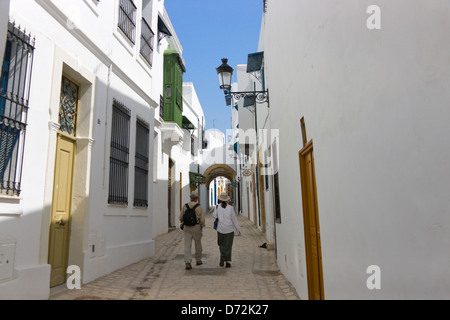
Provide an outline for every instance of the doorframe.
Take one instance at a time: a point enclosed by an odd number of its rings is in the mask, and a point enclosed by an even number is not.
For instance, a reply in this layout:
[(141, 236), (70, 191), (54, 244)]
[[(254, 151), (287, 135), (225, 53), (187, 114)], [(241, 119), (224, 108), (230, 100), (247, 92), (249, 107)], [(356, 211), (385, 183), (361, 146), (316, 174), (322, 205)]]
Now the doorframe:
[[(74, 176), (72, 190), (72, 212), (71, 231), (69, 243), (69, 265), (77, 265), (84, 271), (85, 255), (88, 250), (88, 244), (86, 232), (88, 227), (87, 223), (89, 215), (89, 199), (91, 179), (91, 163), (93, 146), (95, 142), (93, 138), (94, 120), (97, 108), (96, 99), (96, 90), (97, 76), (80, 64), (78, 59), (58, 46), (55, 45), (52, 72), (49, 80), (51, 84), (49, 106), (47, 159), (45, 168), (46, 172), (44, 191), (44, 205), (41, 223), (41, 233), (39, 249), (39, 263), (48, 265), (50, 224), (51, 220), (51, 206), (53, 195), (54, 174), (56, 155), (56, 143), (60, 125), (58, 120), (61, 89), (61, 80), (63, 75), (80, 84), (77, 134), (76, 141), (76, 150), (74, 164)], [(48, 282), (50, 285), (50, 268), (48, 274)], [(107, 98), (108, 106), (111, 99)]]
[[(308, 290), (309, 299), (314, 300), (318, 299), (323, 301), (325, 299), (323, 278), (323, 271), (322, 256), (319, 217), (319, 213), (317, 197), (317, 189), (315, 173), (314, 153), (313, 142), (311, 139), (299, 152), (300, 171), (301, 179), (301, 187), (302, 199), (303, 215), (305, 244), (305, 249), (307, 270)], [(318, 270), (312, 270), (312, 263), (311, 240), (310, 231), (311, 229), (309, 220), (308, 209), (310, 206), (308, 192), (312, 192), (312, 196), (314, 203), (314, 216), (316, 223), (316, 231), (318, 262), (317, 260)], [(308, 184), (306, 180), (306, 176), (307, 165), (305, 162), (305, 156), (311, 152), (312, 160), (311, 167), (313, 189), (311, 190), (306, 189)], [(319, 282), (319, 292), (316, 292), (313, 284), (315, 280)], [(312, 278), (317, 274), (316, 279)]]

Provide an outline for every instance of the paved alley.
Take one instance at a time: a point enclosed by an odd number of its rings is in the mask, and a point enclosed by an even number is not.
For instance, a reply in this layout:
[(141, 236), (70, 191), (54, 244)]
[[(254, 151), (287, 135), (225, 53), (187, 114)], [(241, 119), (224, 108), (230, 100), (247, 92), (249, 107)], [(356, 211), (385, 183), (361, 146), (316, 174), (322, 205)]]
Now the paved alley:
[(298, 300), (299, 298), (294, 288), (278, 270), (275, 259), (275, 251), (258, 247), (266, 241), (264, 236), (246, 217), (238, 216), (242, 236), (236, 237), (233, 247), (233, 260), (231, 268), (219, 267), (219, 252), (216, 242), (216, 231), (212, 228), (213, 220), (211, 214), (206, 214), (206, 227), (203, 231), (203, 265), (196, 266), (194, 261), (192, 270), (186, 270), (183, 256), (184, 244), (183, 232), (179, 229), (155, 238), (156, 246), (156, 251), (154, 256), (107, 275), (83, 286), (78, 290), (68, 290), (64, 287), (52, 289), (50, 300), (109, 300), (113, 299), (126, 300)]

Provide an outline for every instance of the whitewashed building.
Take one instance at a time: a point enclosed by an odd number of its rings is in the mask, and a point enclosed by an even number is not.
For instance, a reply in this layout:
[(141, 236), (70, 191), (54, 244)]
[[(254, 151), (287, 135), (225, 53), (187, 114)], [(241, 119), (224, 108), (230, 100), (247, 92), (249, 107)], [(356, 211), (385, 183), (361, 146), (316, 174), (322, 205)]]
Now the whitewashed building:
[(346, 1), (266, 0), (259, 52), (264, 51), (265, 86), (270, 90), (270, 129), (279, 129), (279, 145), (274, 147), (278, 154), (279, 204), (275, 228), (278, 266), (297, 290), (302, 299), (450, 299), (450, 231), (448, 191), (450, 186), (450, 153), (449, 136), (450, 67), (449, 28), (450, 3), (443, 1)]
[[(158, 179), (152, 165), (158, 132), (155, 128), (163, 91), (163, 71), (164, 51), (169, 45), (168, 39), (174, 43), (178, 41), (163, 6), (165, 1), (137, 0), (94, 1), (90, 0), (11, 0), (9, 11), (9, 27), (6, 22), (8, 1), (1, 2), (0, 49), (6, 53), (2, 60), (7, 72), (2, 72), (0, 166), (0, 299), (46, 299), (49, 295), (49, 288), (65, 283), (67, 266), (78, 266), (82, 282), (86, 283), (122, 267), (151, 256), (154, 252), (153, 232), (160, 230), (155, 227), (154, 186)], [(14, 82), (13, 73), (21, 73), (21, 83)]]
[(226, 141), (225, 134), (217, 129), (210, 129), (205, 132), (205, 138), (207, 145), (205, 149), (203, 150), (201, 159), (199, 159), (199, 171), (203, 176), (203, 183), (200, 188), (201, 201), (200, 202), (203, 207), (207, 208), (217, 202), (218, 193), (221, 191), (227, 191), (235, 205), (236, 203), (234, 191), (236, 189), (227, 187), (227, 182), (235, 182), (237, 178), (235, 154), (233, 141)]
[[(238, 145), (239, 160), (237, 164), (240, 187), (240, 210), (242, 214), (250, 219), (266, 236), (270, 248), (274, 248), (276, 212), (273, 190), (274, 178), (273, 166), (275, 161), (272, 157), (272, 148), (276, 146), (279, 130), (271, 128), (269, 114), (270, 106), (266, 99), (258, 100), (252, 94), (242, 97), (239, 93), (231, 96), (233, 127)], [(249, 54), (247, 64), (243, 65), (237, 65), (235, 72), (237, 82), (232, 85), (232, 92), (261, 92), (266, 90), (265, 86), (263, 56), (263, 52), (259, 51)]]

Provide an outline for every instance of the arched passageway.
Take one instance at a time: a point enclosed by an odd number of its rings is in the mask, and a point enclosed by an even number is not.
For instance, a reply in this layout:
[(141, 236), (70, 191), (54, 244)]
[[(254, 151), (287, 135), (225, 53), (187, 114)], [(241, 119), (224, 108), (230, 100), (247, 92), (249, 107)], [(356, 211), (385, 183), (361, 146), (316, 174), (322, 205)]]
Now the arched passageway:
[[(214, 164), (205, 170), (204, 174), (206, 184), (205, 185), (208, 191), (211, 183), (215, 179), (221, 177), (228, 179), (231, 183), (227, 191), (233, 203), (236, 204), (235, 194), (234, 189), (236, 178), (236, 171), (228, 165), (224, 164)], [(207, 203), (210, 204), (211, 202), (211, 196), (210, 192), (207, 192), (208, 196), (208, 200)]]

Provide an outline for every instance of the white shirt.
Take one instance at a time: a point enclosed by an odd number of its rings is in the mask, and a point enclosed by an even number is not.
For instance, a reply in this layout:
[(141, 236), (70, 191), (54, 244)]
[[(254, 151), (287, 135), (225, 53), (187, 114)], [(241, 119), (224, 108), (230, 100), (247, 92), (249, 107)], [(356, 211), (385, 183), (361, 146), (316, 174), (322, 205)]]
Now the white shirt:
[(231, 205), (227, 205), (227, 206), (228, 207), (224, 208), (219, 204), (215, 209), (213, 213), (213, 217), (216, 218), (218, 217), (219, 219), (217, 230), (219, 232), (223, 234), (228, 234), (234, 232), (234, 228), (235, 229), (239, 232), (240, 232), (240, 227), (238, 222), (236, 216), (234, 209)]

